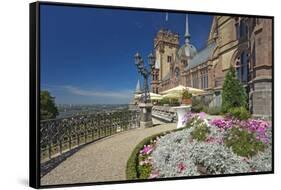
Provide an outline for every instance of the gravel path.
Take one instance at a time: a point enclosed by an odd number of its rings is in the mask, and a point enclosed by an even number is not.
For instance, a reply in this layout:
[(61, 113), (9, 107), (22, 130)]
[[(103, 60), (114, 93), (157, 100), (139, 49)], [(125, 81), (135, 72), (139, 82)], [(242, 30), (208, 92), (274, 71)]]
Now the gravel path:
[(96, 182), (107, 181), (113, 181), (126, 180), (125, 170), (127, 161), (131, 153), (137, 144), (144, 139), (144, 138), (163, 131), (171, 130), (176, 128), (176, 123), (171, 123), (169, 124), (162, 124), (149, 128), (136, 129), (111, 136), (101, 140), (93, 143), (86, 146), (76, 153), (68, 158), (41, 179), (41, 185), (67, 184), (78, 183)]

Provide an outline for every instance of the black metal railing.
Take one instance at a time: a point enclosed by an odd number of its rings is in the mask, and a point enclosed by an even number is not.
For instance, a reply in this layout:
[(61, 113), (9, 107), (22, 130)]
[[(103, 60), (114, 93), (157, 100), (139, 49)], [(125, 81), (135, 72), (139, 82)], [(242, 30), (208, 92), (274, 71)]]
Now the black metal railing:
[(116, 111), (108, 113), (102, 113), (86, 115), (76, 116), (65, 118), (46, 120), (40, 122), (40, 133), (41, 163), (49, 160), (73, 149), (80, 146), (117, 133), (139, 127), (139, 112), (137, 111), (125, 110), (127, 111)]

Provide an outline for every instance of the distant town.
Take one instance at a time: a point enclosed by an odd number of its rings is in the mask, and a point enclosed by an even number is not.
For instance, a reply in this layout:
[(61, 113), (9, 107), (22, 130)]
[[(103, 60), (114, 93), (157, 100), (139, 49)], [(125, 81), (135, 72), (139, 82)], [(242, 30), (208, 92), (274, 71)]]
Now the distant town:
[(83, 115), (87, 114), (100, 113), (111, 112), (115, 110), (124, 110), (128, 109), (128, 105), (126, 104), (58, 104), (57, 106), (59, 114), (58, 114), (57, 118), (61, 118), (74, 116), (77, 115)]

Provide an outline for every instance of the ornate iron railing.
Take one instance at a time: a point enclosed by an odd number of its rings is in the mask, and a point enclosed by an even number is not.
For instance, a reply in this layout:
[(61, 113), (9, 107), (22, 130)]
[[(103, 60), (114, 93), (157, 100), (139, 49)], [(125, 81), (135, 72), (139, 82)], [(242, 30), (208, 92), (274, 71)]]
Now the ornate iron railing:
[(41, 162), (49, 160), (73, 149), (80, 146), (117, 133), (139, 127), (139, 111), (125, 111), (118, 111), (107, 113), (76, 116), (65, 118), (46, 120), (40, 122), (40, 134)]

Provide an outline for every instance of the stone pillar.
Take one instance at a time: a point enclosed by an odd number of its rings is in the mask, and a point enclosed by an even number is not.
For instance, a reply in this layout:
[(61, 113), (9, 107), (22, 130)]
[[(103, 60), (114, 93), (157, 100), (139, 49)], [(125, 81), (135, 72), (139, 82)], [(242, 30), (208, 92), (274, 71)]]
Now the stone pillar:
[(250, 91), (250, 97), (251, 101), (249, 102), (252, 109), (253, 115), (253, 117), (266, 118), (271, 118), (272, 114), (272, 85), (271, 81), (267, 81), (263, 80), (265, 81), (254, 81), (254, 89), (251, 93)]
[(139, 105), (140, 111), (141, 109), (140, 116), (140, 127), (142, 128), (151, 127), (153, 126), (152, 119), (152, 106), (154, 106), (150, 103), (140, 103)]

